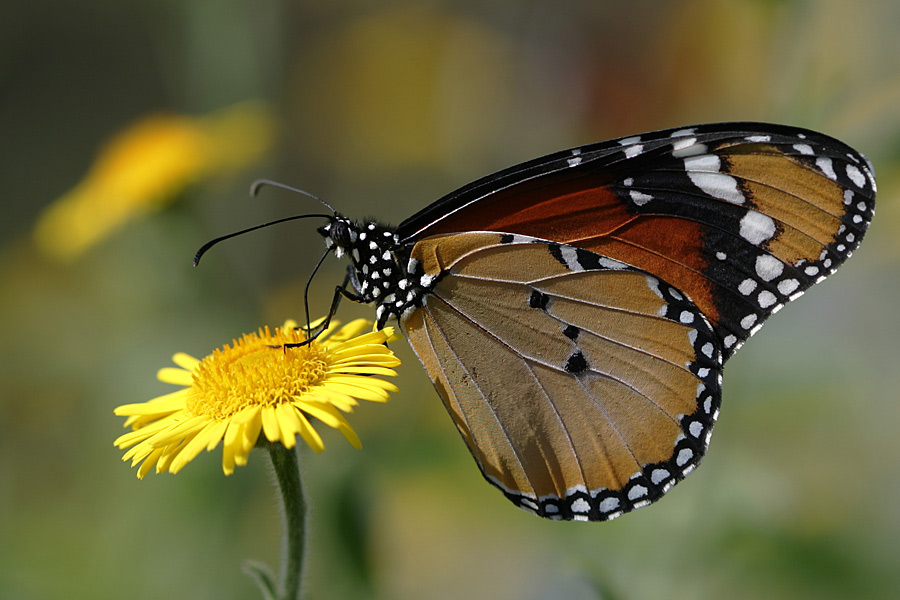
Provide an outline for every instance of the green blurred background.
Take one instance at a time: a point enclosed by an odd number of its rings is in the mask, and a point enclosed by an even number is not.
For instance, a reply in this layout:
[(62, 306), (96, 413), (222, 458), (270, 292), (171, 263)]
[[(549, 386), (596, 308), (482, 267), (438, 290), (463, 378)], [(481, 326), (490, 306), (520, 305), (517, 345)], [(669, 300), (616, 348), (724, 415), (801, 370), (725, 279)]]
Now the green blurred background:
[[(364, 405), (350, 418), (365, 446), (356, 452), (337, 433), (325, 432), (326, 452), (301, 455), (312, 506), (307, 597), (381, 599), (889, 598), (900, 590), (900, 372), (898, 362), (900, 275), (898, 180), (900, 173), (900, 3), (885, 1), (690, 0), (663, 2), (407, 1), (254, 2), (223, 0), (134, 2), (33, 0), (0, 4), (0, 177), (3, 187), (0, 251), (0, 599), (259, 598), (240, 566), (245, 558), (280, 563), (279, 518), (265, 454), (257, 453), (230, 478), (220, 473), (221, 450), (199, 456), (179, 475), (151, 475), (139, 482), (111, 442), (123, 430), (111, 409), (171, 391), (153, 376), (177, 350), (200, 356), (246, 331), (302, 315), (302, 286), (323, 246), (311, 223), (298, 221), (217, 246), (196, 270), (189, 265), (194, 250), (213, 236), (282, 216), (320, 210), (308, 199), (273, 189), (248, 200), (249, 182), (267, 176), (318, 194), (348, 215), (397, 222), (452, 189), (499, 168), (566, 147), (659, 128), (722, 120), (764, 120), (814, 128), (843, 139), (872, 158), (879, 178), (879, 209), (869, 236), (847, 267), (780, 314), (728, 364), (723, 410), (704, 466), (659, 503), (608, 524), (549, 523), (517, 510), (484, 482), (406, 342), (399, 342), (401, 391), (386, 405)], [(174, 182), (157, 210), (136, 216), (81, 255), (62, 262), (38, 251), (31, 234), (42, 210), (82, 181), (105, 142), (145, 116), (162, 111), (199, 117), (250, 98), (263, 102), (274, 121), (275, 140), (259, 160)], [(324, 314), (343, 266), (331, 259), (311, 289), (313, 314)], [(372, 316), (371, 308), (344, 305), (340, 317)]]

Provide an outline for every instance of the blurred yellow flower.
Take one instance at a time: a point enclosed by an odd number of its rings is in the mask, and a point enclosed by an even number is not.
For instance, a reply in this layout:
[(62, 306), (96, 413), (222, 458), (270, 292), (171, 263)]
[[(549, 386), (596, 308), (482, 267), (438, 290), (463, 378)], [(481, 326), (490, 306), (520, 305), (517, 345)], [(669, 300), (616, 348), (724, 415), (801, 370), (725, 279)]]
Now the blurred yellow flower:
[(210, 451), (223, 441), (222, 467), (226, 475), (233, 473), (235, 465), (244, 466), (262, 431), (268, 441), (293, 448), (297, 434), (318, 453), (324, 449), (323, 442), (306, 415), (342, 432), (354, 447), (361, 447), (360, 440), (342, 413), (350, 413), (358, 404), (357, 399), (384, 402), (397, 387), (377, 376), (394, 376), (399, 361), (384, 343), (394, 334), (391, 328), (371, 332), (371, 322), (359, 318), (341, 327), (334, 321), (324, 333), (305, 346), (288, 346), (306, 340), (305, 333), (291, 320), (271, 333), (267, 327), (256, 333), (247, 334), (200, 360), (183, 353), (176, 354), (172, 360), (181, 368), (163, 368), (157, 375), (162, 382), (186, 386), (180, 390), (143, 403), (119, 406), (114, 414), (128, 417), (125, 424), (134, 430), (115, 439), (115, 445), (121, 449), (130, 448), (122, 458), (139, 466), (137, 477), (142, 478), (155, 467), (156, 472), (178, 472), (204, 449)]
[(255, 161), (272, 145), (274, 133), (273, 117), (260, 102), (247, 101), (201, 117), (160, 114), (145, 117), (132, 124), (112, 138), (100, 152), (85, 178), (72, 189), (47, 207), (39, 217), (34, 232), (36, 244), (48, 256), (63, 261), (73, 260), (133, 218), (158, 210), (175, 199), (178, 193), (191, 183), (219, 172), (232, 171)]

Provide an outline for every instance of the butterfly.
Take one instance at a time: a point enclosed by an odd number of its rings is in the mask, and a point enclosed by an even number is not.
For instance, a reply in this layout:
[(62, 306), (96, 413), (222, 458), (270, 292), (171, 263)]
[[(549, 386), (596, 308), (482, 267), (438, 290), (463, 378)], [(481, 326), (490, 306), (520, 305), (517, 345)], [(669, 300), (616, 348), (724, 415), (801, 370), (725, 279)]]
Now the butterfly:
[(395, 318), (429, 376), (484, 477), (519, 508), (553, 520), (606, 521), (656, 501), (697, 466), (705, 454), (720, 407), (723, 364), (773, 313), (833, 272), (858, 247), (872, 218), (876, 188), (873, 166), (862, 154), (826, 135), (794, 127), (756, 123), (721, 123), (669, 129), (573, 148), (504, 169), (450, 193), (394, 227), (374, 222), (357, 222), (336, 213), (317, 215), (328, 220), (319, 230), (329, 250), (350, 260), (346, 278), (336, 291), (332, 315), (341, 297), (374, 305), (378, 328)]

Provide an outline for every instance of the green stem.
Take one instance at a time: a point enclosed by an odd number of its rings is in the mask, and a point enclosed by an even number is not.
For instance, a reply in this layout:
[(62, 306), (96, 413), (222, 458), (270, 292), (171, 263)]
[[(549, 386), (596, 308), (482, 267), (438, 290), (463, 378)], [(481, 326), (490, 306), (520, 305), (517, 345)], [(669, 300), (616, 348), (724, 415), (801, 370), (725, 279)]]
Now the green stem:
[(278, 481), (282, 496), (284, 512), (286, 557), (283, 561), (279, 600), (296, 600), (300, 598), (304, 562), (306, 506), (304, 497), (297, 456), (295, 449), (288, 449), (279, 443), (270, 443), (268, 447), (271, 459)]

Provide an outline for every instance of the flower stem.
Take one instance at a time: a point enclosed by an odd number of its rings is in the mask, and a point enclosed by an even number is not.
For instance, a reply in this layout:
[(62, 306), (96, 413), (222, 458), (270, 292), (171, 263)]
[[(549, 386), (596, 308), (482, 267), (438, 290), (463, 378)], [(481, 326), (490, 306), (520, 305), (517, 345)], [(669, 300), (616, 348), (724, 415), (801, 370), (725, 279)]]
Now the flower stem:
[(286, 555), (283, 561), (279, 596), (279, 600), (296, 600), (300, 598), (302, 578), (304, 563), (306, 504), (304, 497), (296, 450), (285, 448), (281, 443), (269, 443), (268, 447), (271, 459), (278, 481), (282, 496), (284, 512), (285, 538), (285, 549)]

